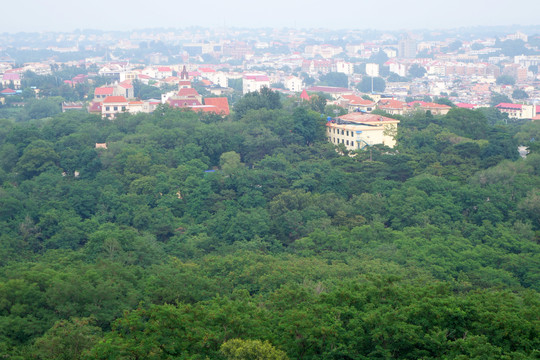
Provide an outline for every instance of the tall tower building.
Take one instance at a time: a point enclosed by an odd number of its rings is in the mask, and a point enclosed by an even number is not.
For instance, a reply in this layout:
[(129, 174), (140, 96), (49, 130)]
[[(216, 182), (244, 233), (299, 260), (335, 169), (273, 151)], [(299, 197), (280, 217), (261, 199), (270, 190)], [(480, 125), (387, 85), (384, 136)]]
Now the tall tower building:
[(415, 58), (417, 53), (417, 42), (408, 35), (406, 37), (399, 41), (398, 46), (398, 57), (405, 58)]

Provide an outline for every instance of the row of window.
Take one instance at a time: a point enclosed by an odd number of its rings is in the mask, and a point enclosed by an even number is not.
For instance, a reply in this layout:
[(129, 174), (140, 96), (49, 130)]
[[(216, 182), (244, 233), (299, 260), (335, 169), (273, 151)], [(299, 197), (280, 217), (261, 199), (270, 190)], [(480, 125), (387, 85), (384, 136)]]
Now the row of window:
[[(341, 129), (341, 135), (344, 135), (354, 137), (354, 131), (345, 130)], [(340, 129), (333, 128), (329, 128), (328, 131), (331, 133), (338, 134), (339, 136), (340, 132)]]
[[(118, 111), (119, 106), (113, 106), (113, 111)], [(107, 112), (112, 110), (109, 109), (111, 108), (110, 106), (106, 106), (105, 109)], [(121, 106), (121, 111), (126, 111), (126, 107), (125, 106)]]
[(329, 137), (329, 140), (335, 144), (337, 144), (342, 143), (347, 145), (347, 146), (351, 145), (350, 146), (354, 145), (354, 141), (352, 139), (351, 141), (337, 138), (333, 137)]

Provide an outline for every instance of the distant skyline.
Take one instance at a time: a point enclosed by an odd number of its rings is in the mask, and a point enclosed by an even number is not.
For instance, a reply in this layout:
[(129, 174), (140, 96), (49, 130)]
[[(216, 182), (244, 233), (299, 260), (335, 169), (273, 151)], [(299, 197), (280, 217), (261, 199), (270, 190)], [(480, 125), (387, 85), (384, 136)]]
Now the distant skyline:
[(255, 1), (233, 0), (224, 1), (208, 0), (201, 2), (170, 1), (110, 0), (79, 1), (67, 0), (26, 0), (22, 3), (7, 0), (2, 6), (3, 17), (0, 26), (0, 33), (53, 31), (70, 32), (77, 29), (118, 30), (133, 30), (146, 28), (167, 27), (181, 28), (191, 26), (214, 27), (249, 27), (253, 28), (268, 27), (352, 29), (398, 30), (403, 29), (445, 29), (474, 26), (539, 25), (540, 0), (516, 0), (503, 4), (489, 0), (455, 0), (451, 1), (429, 0), (387, 0), (382, 2), (345, 0), (338, 2), (279, 0), (268, 1), (263, 4)]

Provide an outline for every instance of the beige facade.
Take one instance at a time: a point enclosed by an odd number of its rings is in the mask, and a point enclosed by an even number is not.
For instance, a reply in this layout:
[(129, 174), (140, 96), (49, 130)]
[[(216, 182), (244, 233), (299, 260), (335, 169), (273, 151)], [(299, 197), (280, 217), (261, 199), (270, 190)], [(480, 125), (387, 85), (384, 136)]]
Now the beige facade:
[(326, 132), (328, 140), (335, 145), (343, 144), (349, 150), (355, 150), (362, 149), (369, 146), (380, 144), (393, 148), (396, 144), (395, 138), (399, 121), (394, 119), (378, 115), (355, 113), (351, 113), (340, 117), (327, 123), (327, 128)]

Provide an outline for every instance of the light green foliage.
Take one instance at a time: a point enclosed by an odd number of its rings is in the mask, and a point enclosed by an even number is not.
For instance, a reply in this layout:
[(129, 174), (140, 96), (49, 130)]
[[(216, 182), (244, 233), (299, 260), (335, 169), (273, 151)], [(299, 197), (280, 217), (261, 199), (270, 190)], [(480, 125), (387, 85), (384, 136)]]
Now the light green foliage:
[(220, 349), (228, 360), (287, 360), (288, 358), (285, 352), (274, 348), (268, 341), (263, 342), (259, 340), (250, 340), (232, 339), (222, 344)]

